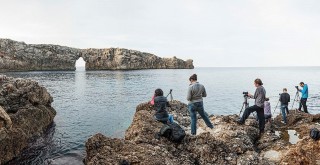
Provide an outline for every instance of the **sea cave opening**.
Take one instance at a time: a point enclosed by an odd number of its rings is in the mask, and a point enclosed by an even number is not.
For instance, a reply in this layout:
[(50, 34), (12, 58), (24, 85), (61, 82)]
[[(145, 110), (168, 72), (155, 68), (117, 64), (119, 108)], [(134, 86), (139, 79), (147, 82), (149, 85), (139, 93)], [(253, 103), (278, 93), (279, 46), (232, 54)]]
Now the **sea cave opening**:
[(81, 57), (76, 61), (75, 65), (76, 69), (76, 71), (85, 71), (85, 67), (86, 63), (82, 57)]

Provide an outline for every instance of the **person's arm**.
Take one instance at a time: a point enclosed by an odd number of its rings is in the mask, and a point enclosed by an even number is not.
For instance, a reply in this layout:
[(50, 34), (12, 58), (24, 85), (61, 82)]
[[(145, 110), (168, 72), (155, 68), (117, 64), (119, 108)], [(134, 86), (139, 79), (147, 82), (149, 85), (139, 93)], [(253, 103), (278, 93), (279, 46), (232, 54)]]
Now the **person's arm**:
[(281, 94), (279, 100), (282, 104), (283, 99), (282, 98), (283, 94)]
[(288, 102), (290, 102), (290, 95), (288, 93)]
[(307, 85), (304, 85), (303, 89), (301, 91), (302, 95), (306, 94), (306, 93), (308, 89)]
[(191, 101), (191, 87), (188, 88), (187, 99), (189, 101)]
[(206, 97), (207, 95), (206, 91), (204, 86), (203, 85), (203, 90), (202, 97)]

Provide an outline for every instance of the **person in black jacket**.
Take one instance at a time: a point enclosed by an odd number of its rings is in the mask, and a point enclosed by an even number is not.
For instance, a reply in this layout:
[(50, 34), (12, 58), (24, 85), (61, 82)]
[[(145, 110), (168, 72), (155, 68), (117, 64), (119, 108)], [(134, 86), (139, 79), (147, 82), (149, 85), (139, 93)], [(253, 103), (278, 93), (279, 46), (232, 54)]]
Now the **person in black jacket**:
[(279, 100), (281, 104), (281, 109), (283, 121), (281, 121), (285, 124), (287, 123), (286, 116), (286, 111), (288, 116), (289, 113), (288, 106), (288, 105), (290, 101), (290, 96), (287, 92), (287, 89), (285, 88), (284, 87), (283, 92), (284, 93), (280, 94), (280, 98)]
[(166, 123), (168, 122), (169, 116), (169, 115), (166, 109), (169, 104), (166, 97), (163, 96), (163, 91), (160, 89), (156, 89), (155, 92), (154, 97), (155, 95), (154, 102), (154, 107), (156, 111), (155, 115), (155, 119), (161, 122)]

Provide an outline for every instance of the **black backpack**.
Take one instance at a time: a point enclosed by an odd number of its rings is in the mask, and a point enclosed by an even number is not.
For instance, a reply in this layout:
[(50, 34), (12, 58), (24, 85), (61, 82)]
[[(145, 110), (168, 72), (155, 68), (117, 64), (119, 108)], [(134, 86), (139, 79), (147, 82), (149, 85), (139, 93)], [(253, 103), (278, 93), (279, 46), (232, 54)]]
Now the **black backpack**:
[(316, 128), (312, 128), (310, 131), (310, 137), (315, 140), (316, 140), (320, 139), (320, 133), (318, 129)]
[(184, 138), (186, 135), (185, 131), (180, 127), (180, 125), (174, 122), (173, 123), (165, 124), (164, 124), (160, 130), (159, 135), (167, 138), (171, 141), (176, 143), (180, 143)]

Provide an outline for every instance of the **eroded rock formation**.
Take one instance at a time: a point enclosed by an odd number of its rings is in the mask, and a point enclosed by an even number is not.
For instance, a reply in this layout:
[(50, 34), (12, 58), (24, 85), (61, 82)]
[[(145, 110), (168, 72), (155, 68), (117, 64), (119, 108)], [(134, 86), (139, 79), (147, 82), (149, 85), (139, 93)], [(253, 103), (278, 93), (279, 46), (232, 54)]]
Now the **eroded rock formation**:
[(37, 82), (26, 79), (15, 79), (10, 77), (0, 76), (0, 156), (0, 164), (4, 163), (19, 155), (22, 150), (28, 146), (30, 140), (42, 134), (53, 121), (56, 111), (51, 106), (53, 99), (44, 87), (40, 86)]
[[(278, 116), (273, 124), (268, 123), (266, 126), (266, 132), (260, 137), (257, 123), (254, 118), (249, 118), (244, 125), (237, 125), (235, 121), (238, 119), (238, 115), (218, 116), (210, 116), (210, 119), (215, 125), (214, 129), (207, 128), (202, 120), (198, 120), (198, 126), (197, 136), (190, 136), (190, 118), (187, 112), (187, 106), (180, 102), (174, 101), (169, 111), (174, 115), (176, 121), (187, 131), (187, 135), (181, 144), (175, 144), (164, 138), (157, 140), (154, 136), (160, 129), (162, 124), (153, 119), (154, 112), (152, 106), (147, 103), (140, 104), (137, 108), (132, 123), (125, 133), (125, 139), (120, 139), (110, 138), (100, 134), (96, 134), (87, 141), (86, 146), (86, 153), (85, 164), (91, 165), (96, 164), (117, 164), (122, 161), (126, 161), (132, 164), (137, 164), (178, 165), (183, 164), (187, 165), (200, 164), (250, 164), (255, 165), (266, 164), (315, 164), (320, 158), (318, 153), (314, 153), (319, 147), (320, 142), (311, 140), (308, 135), (309, 129), (303, 127), (304, 133), (298, 130), (304, 125), (310, 127), (316, 126), (316, 122), (320, 120), (320, 115), (312, 115), (300, 113), (291, 113), (288, 117), (289, 123), (286, 127), (280, 123)], [(296, 144), (292, 144), (276, 135), (275, 130), (295, 128), (299, 133), (302, 140)]]
[(140, 52), (138, 51), (118, 48), (98, 49), (79, 49), (56, 45), (32, 44), (27, 44), (23, 42), (19, 42), (8, 39), (0, 39), (0, 71), (33, 71), (56, 70), (75, 70), (75, 63), (81, 56), (86, 62), (86, 70), (117, 70), (121, 69), (125, 70), (142, 69), (192, 69), (194, 68), (192, 59), (185, 61), (175, 57), (171, 58), (161, 58), (149, 53)]

